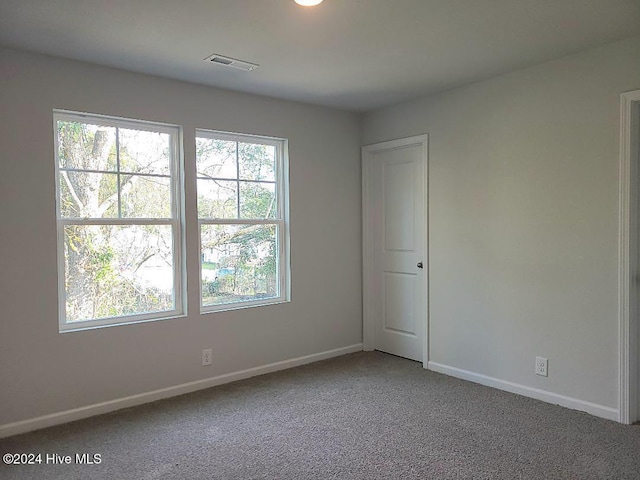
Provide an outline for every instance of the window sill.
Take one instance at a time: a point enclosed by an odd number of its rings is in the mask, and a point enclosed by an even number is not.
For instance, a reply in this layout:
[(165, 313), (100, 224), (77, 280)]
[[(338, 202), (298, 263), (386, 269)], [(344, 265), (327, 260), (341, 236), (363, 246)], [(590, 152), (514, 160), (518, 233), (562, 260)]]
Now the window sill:
[(138, 324), (185, 318), (187, 315), (183, 313), (167, 312), (167, 315), (160, 317), (147, 318), (126, 320), (125, 318), (119, 319), (109, 319), (107, 323), (101, 323), (105, 321), (82, 321), (63, 324), (59, 326), (59, 333), (63, 334), (91, 330)]
[(283, 297), (273, 298), (274, 299), (256, 301), (252, 302), (234, 303), (224, 304), (215, 306), (205, 307), (201, 306), (200, 314), (204, 315), (237, 310), (260, 307), (282, 304), (288, 303), (292, 300)]

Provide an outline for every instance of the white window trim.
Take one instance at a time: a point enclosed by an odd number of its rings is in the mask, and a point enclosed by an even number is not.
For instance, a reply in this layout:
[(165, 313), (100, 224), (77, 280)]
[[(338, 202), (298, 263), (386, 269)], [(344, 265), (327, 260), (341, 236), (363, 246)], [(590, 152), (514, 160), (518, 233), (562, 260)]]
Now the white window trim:
[[(182, 126), (103, 115), (54, 109), (53, 113), (56, 201), (58, 284), (58, 306), (59, 332), (61, 333), (113, 326), (161, 320), (186, 316), (186, 285), (184, 281), (186, 277), (185, 262), (184, 187), (184, 166), (181, 143), (182, 137)], [(92, 121), (101, 121), (110, 126), (165, 133), (169, 134), (171, 139), (172, 219), (148, 219), (144, 218), (122, 219), (116, 218), (94, 219), (62, 219), (60, 212), (60, 169), (57, 121), (80, 121), (88, 123)], [(161, 224), (172, 225), (174, 274), (174, 309), (164, 311), (70, 322), (66, 322), (65, 258), (64, 257), (64, 225), (128, 225)]]
[[(277, 204), (277, 218), (261, 220), (255, 219), (198, 219), (198, 278), (200, 313), (204, 314), (291, 302), (291, 293), (290, 240), (289, 233), (289, 173), (288, 140), (283, 138), (244, 134), (197, 128), (195, 132), (195, 137), (238, 142), (243, 142), (273, 146), (277, 149), (275, 154), (276, 164), (275, 169)], [(202, 284), (202, 248), (201, 239), (202, 225), (217, 225), (220, 224), (266, 224), (278, 226), (278, 278), (280, 295), (276, 297), (216, 305), (203, 305)]]

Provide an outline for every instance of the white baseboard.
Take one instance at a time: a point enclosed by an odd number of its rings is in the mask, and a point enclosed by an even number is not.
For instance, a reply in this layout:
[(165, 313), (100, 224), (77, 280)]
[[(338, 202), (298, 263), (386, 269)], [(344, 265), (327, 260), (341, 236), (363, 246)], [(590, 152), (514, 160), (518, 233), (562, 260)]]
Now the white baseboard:
[(362, 351), (362, 343), (260, 366), (174, 386), (108, 401), (51, 414), (7, 424), (0, 425), (0, 438), (6, 437), (47, 427), (65, 423), (130, 407), (192, 392), (235, 381), (315, 362), (322, 360), (347, 354)]
[(619, 421), (619, 412), (617, 409), (598, 404), (593, 403), (535, 388), (499, 379), (430, 361), (427, 365), (427, 369), (440, 373), (476, 383), (532, 398), (546, 402), (581, 411), (610, 420)]

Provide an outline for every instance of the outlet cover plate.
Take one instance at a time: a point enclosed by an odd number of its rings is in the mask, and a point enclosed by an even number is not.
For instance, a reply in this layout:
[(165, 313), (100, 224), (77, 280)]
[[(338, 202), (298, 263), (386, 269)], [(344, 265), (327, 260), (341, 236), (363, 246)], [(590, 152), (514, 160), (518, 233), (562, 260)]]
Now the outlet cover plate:
[(212, 364), (212, 349), (203, 349), (202, 352), (202, 366), (208, 366)]
[(547, 377), (548, 375), (548, 359), (543, 357), (536, 357), (535, 360), (535, 374), (541, 376)]

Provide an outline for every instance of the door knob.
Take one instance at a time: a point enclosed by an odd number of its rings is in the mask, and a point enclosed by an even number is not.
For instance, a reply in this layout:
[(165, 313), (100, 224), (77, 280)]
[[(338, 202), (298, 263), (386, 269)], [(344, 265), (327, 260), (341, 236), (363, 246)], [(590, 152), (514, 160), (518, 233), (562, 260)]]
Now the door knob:
[(423, 269), (423, 262), (419, 262), (417, 265), (418, 268)]

